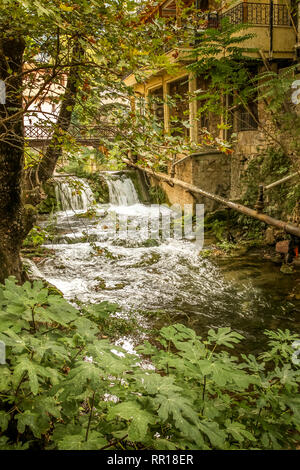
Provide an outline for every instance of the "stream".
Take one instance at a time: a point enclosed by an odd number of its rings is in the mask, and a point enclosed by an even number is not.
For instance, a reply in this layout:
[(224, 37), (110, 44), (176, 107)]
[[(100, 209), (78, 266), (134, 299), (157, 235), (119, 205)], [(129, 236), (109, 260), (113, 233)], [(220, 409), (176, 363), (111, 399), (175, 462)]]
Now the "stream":
[[(56, 234), (53, 240), (44, 246), (55, 251), (55, 256), (42, 259), (37, 266), (43, 277), (62, 291), (65, 297), (73, 302), (95, 302), (108, 301), (119, 304), (122, 316), (134, 316), (144, 333), (133, 331), (127, 342), (135, 343), (145, 336), (145, 330), (180, 321), (205, 336), (209, 328), (229, 326), (244, 336), (246, 340), (241, 347), (246, 351), (253, 353), (262, 351), (266, 345), (265, 329), (288, 328), (295, 333), (299, 327), (300, 301), (289, 300), (289, 295), (299, 278), (299, 274), (283, 275), (279, 267), (254, 255), (235, 258), (205, 259), (200, 256), (194, 245), (193, 241), (149, 236), (146, 222), (156, 214), (154, 207), (140, 203), (132, 181), (124, 174), (108, 172), (106, 178), (109, 190), (110, 204), (95, 204), (88, 184), (82, 180), (78, 180), (82, 191), (74, 193), (74, 188), (61, 178), (57, 188), (57, 197), (64, 210), (55, 213), (53, 223), (56, 227)], [(122, 233), (122, 221), (126, 217), (141, 229)], [(162, 216), (170, 214), (168, 207), (161, 207)], [(86, 212), (89, 208), (89, 218)]]

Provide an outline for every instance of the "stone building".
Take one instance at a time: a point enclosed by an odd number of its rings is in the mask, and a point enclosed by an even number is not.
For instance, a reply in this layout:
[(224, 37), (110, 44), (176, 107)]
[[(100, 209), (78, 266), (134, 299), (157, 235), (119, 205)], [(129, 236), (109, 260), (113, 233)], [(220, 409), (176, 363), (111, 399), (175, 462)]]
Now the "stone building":
[[(229, 132), (234, 133), (236, 142), (233, 153), (229, 155), (216, 151), (203, 151), (184, 159), (178, 154), (178, 162), (175, 166), (175, 176), (206, 190), (234, 200), (238, 199), (241, 192), (241, 176), (248, 161), (265, 147), (268, 143), (260, 125), (268, 125), (268, 117), (261, 102), (254, 100), (245, 109), (241, 106), (227, 114), (230, 116), (230, 131), (224, 127), (218, 128), (215, 116), (202, 116), (199, 112), (199, 100), (184, 100), (184, 96), (190, 96), (209, 87), (207, 80), (195, 75), (186, 68), (189, 63), (186, 44), (183, 51), (179, 48), (165, 51), (170, 60), (178, 65), (176, 74), (170, 74), (163, 68), (155, 73), (149, 72), (144, 83), (137, 83), (134, 73), (123, 79), (127, 85), (134, 87), (138, 101), (142, 96), (146, 104), (153, 96), (159, 99), (152, 110), (162, 122), (166, 133), (172, 132), (172, 116), (176, 116), (180, 120), (188, 119), (190, 127), (182, 129), (183, 135), (195, 143), (199, 143), (201, 132), (206, 128), (218, 138), (227, 140)], [(157, 16), (167, 18), (182, 27), (185, 18), (181, 18), (182, 5), (188, 6), (193, 4), (201, 19), (197, 31), (198, 35), (207, 28), (219, 28), (221, 18), (227, 17), (231, 24), (248, 24), (245, 32), (254, 35), (242, 43), (242, 47), (253, 49), (245, 55), (245, 61), (256, 59), (255, 73), (268, 69), (279, 73), (300, 58), (300, 7), (297, 13), (297, 0), (234, 1), (222, 1), (217, 3), (212, 0), (195, 0), (191, 1), (163, 0), (145, 9), (141, 14), (141, 21), (150, 22)], [(189, 203), (202, 200), (181, 189), (162, 183), (171, 203)], [(167, 96), (173, 97), (177, 102), (175, 107), (171, 108), (167, 103)], [(204, 201), (210, 211), (214, 206), (213, 201)], [(226, 97), (224, 104), (228, 109), (233, 106)], [(180, 99), (175, 98), (180, 95)]]

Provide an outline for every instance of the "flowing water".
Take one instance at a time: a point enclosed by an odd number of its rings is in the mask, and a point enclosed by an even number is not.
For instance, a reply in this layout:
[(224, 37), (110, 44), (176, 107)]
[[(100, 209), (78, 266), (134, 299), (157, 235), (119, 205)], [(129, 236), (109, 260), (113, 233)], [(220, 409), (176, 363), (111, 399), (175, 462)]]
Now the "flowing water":
[[(111, 173), (106, 175), (111, 204), (93, 205), (96, 217), (90, 218), (83, 216), (87, 208), (91, 206), (93, 199), (87, 183), (81, 181), (81, 188), (85, 195), (79, 196), (73, 188), (68, 188), (65, 180), (60, 182), (58, 188), (58, 198), (65, 210), (56, 214), (58, 235), (47, 247), (55, 250), (55, 257), (42, 260), (38, 267), (43, 276), (62, 291), (67, 298), (73, 301), (90, 302), (111, 301), (120, 305), (123, 315), (133, 314), (143, 329), (160, 326), (169, 322), (183, 322), (201, 334), (205, 334), (209, 328), (230, 326), (246, 337), (246, 350), (253, 352), (262, 350), (266, 341), (263, 329), (286, 328), (296, 332), (300, 308), (298, 303), (289, 301), (288, 296), (297, 280), (297, 275), (284, 276), (273, 263), (260, 260), (255, 257), (211, 261), (200, 257), (192, 241), (156, 238), (153, 234), (149, 237), (147, 221), (155, 215), (156, 208), (139, 203), (135, 188), (128, 177)], [(140, 230), (122, 231), (122, 220), (126, 217)], [(171, 215), (168, 207), (161, 207), (162, 216)], [(132, 337), (137, 339), (139, 332), (133, 330)]]
[(78, 178), (66, 178), (60, 177), (56, 178), (57, 182), (55, 188), (56, 198), (62, 210), (65, 211), (69, 210), (76, 211), (80, 210), (87, 211), (89, 207), (93, 204), (94, 198), (93, 193), (86, 181)]
[(126, 174), (117, 174), (112, 173), (112, 174), (108, 176), (106, 180), (108, 185), (109, 191), (109, 200), (112, 205), (123, 206), (128, 206), (139, 203), (139, 199), (134, 186), (130, 178), (126, 177)]

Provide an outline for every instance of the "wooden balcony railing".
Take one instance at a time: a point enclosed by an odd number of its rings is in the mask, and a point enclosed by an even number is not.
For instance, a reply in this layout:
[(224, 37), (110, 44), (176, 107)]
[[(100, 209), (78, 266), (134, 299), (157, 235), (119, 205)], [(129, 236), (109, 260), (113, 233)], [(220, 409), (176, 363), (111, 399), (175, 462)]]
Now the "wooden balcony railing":
[[(242, 2), (220, 15), (219, 14), (220, 19), (225, 18), (229, 19), (230, 23), (235, 24), (240, 24), (242, 23), (256, 25), (270, 25), (271, 20), (270, 13), (270, 4), (264, 3), (254, 3)], [(291, 26), (291, 20), (288, 9), (286, 5), (273, 4), (273, 13), (272, 18), (274, 26)]]

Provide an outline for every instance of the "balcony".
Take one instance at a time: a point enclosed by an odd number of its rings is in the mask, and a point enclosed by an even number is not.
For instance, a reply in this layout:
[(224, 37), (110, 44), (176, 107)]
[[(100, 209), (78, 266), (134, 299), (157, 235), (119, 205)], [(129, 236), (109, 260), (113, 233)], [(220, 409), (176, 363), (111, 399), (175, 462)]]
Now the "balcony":
[[(296, 36), (290, 15), (288, 6), (284, 4), (278, 4), (246, 2), (241, 2), (223, 12), (215, 13), (204, 13), (199, 10), (198, 17), (199, 21), (197, 30), (195, 33), (195, 43), (190, 43), (191, 47), (201, 39), (201, 34), (205, 32), (208, 28), (220, 29), (222, 20), (228, 19), (231, 24), (235, 25), (242, 24), (247, 25), (247, 33), (253, 34), (253, 37), (244, 41), (242, 47), (253, 51), (248, 54), (252, 57), (260, 57), (259, 53), (253, 50), (261, 51), (273, 58), (289, 59), (294, 57), (295, 52)], [(193, 30), (188, 21), (182, 26), (188, 30)], [(187, 44), (183, 36), (182, 41), (182, 48)]]
[(243, 48), (255, 49), (260, 52), (249, 52), (249, 56), (255, 57), (259, 58), (262, 51), (271, 58), (276, 59), (293, 59), (295, 54), (296, 34), (293, 27), (288, 6), (284, 4), (278, 4), (246, 2), (241, 2), (236, 5), (222, 12), (218, 16), (218, 29), (222, 20), (227, 18), (232, 25), (244, 24), (247, 25), (247, 33), (253, 34), (253, 38), (245, 40), (242, 45)]
[(220, 19), (229, 18), (230, 23), (235, 24), (239, 24), (243, 23), (251, 25), (262, 25), (267, 26), (271, 24), (274, 26), (291, 26), (291, 21), (288, 9), (286, 5), (273, 4), (272, 13), (270, 4), (264, 3), (254, 3), (242, 2), (220, 15)]

